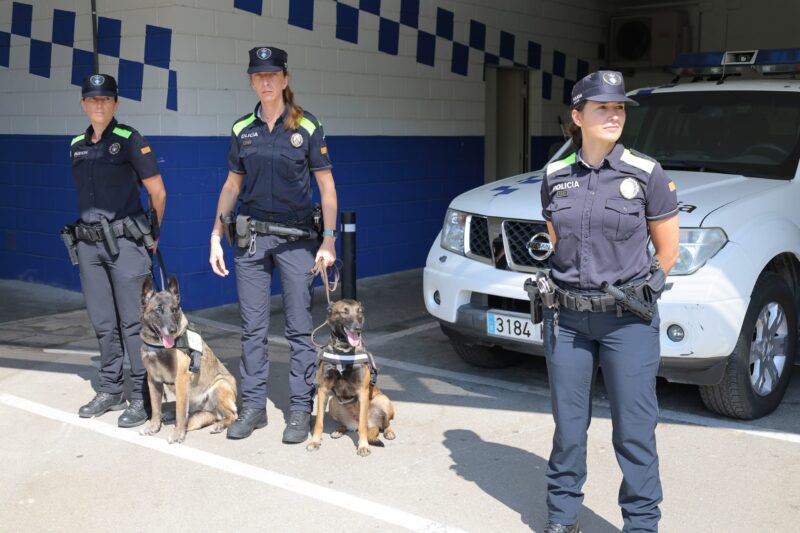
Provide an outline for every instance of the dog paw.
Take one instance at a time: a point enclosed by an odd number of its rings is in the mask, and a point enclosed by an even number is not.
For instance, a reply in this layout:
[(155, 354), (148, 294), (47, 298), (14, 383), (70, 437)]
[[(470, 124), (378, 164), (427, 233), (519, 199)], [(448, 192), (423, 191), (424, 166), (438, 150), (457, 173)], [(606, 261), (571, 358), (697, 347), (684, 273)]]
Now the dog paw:
[(225, 428), (224, 424), (222, 423), (217, 423), (212, 426), (210, 432), (212, 434), (216, 434), (222, 432)]
[(371, 451), (369, 447), (370, 446), (365, 445), (363, 446), (358, 446), (357, 453), (359, 456), (364, 457), (370, 455)]
[(153, 435), (160, 431), (161, 425), (160, 423), (153, 424), (148, 422), (138, 433), (143, 436), (148, 436)]
[(330, 434), (332, 439), (336, 439), (340, 438), (346, 434), (347, 429), (342, 427), (343, 428), (338, 428)]
[(174, 432), (168, 439), (169, 444), (180, 443), (184, 441), (186, 434), (185, 432)]
[(388, 440), (394, 440), (396, 437), (394, 430), (390, 428), (386, 428), (384, 431), (384, 438)]
[(317, 451), (320, 447), (322, 442), (318, 441), (314, 441), (312, 440), (307, 444), (306, 449), (308, 452)]

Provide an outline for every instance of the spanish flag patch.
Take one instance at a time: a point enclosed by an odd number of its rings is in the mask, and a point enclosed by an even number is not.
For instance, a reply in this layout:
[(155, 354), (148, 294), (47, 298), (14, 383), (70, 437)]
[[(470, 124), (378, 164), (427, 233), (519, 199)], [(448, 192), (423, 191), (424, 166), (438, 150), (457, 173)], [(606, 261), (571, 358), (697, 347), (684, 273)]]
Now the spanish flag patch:
[(320, 150), (323, 155), (327, 154), (328, 152), (327, 146), (322, 146)]
[(670, 181), (668, 186), (670, 191), (671, 192), (677, 191), (676, 190), (676, 186), (674, 182), (675, 181)]
[(143, 155), (151, 152), (151, 148), (148, 146), (146, 146), (142, 148), (140, 150)]

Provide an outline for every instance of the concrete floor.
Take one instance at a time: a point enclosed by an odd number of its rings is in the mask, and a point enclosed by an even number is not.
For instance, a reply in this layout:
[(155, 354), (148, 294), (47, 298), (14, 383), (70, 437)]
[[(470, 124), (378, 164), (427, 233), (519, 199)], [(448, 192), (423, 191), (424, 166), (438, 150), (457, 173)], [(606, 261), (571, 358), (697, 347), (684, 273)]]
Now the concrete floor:
[[(472, 368), (457, 358), (438, 326), (425, 312), (421, 294), (421, 270), (358, 281), (359, 296), (368, 311), (364, 342), (377, 356), (381, 371), (378, 384), (395, 402), (397, 439), (375, 448), (367, 459), (356, 456), (354, 438), (329, 439), (334, 424), (327, 422), (322, 447), (316, 454), (280, 442), (288, 400), (288, 348), (281, 336), (283, 316), (279, 297), (272, 303), (269, 425), (241, 442), (203, 431), (190, 433), (183, 445), (167, 445), (170, 425), (153, 437), (140, 437), (137, 431), (116, 428), (116, 413), (85, 421), (74, 414), (91, 396), (98, 358), (96, 340), (78, 294), (20, 282), (0, 281), (0, 431), (6, 437), (0, 441), (0, 531), (321, 531), (541, 531), (546, 520), (544, 471), (551, 444), (553, 427), (544, 361), (535, 357), (511, 369), (489, 371)], [(796, 494), (800, 488), (800, 381), (794, 380), (779, 410), (763, 419), (744, 423), (716, 417), (705, 410), (694, 387), (658, 382), (662, 419), (657, 431), (665, 496), (661, 531), (795, 531), (800, 512)], [(623, 525), (615, 499), (621, 477), (611, 444), (611, 425), (603, 388), (597, 387), (588, 450), (589, 475), (580, 519), (585, 532), (613, 532)], [(238, 372), (239, 320), (236, 305), (193, 312), (190, 317), (202, 326), (204, 338), (235, 376)], [(321, 323), (324, 312), (324, 292), (316, 291), (315, 323)]]

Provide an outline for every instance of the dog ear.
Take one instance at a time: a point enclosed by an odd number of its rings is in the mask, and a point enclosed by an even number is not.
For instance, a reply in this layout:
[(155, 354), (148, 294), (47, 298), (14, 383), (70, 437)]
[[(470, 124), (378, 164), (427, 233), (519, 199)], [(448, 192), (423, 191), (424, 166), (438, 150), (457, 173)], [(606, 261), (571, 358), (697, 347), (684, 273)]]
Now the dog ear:
[(147, 276), (144, 280), (142, 287), (141, 298), (141, 303), (143, 306), (147, 304), (152, 297), (153, 297), (155, 293), (153, 284), (151, 276)]
[(180, 302), (180, 293), (178, 281), (176, 275), (172, 274), (168, 283), (168, 289), (171, 294)]

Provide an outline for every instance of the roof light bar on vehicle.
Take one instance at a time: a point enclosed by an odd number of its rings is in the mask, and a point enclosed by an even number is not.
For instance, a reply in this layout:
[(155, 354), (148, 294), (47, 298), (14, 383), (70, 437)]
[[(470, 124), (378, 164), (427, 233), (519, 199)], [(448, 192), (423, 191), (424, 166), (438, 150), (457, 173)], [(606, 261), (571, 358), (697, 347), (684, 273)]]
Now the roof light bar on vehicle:
[(673, 63), (671, 71), (681, 76), (720, 75), (752, 71), (764, 74), (783, 73), (800, 73), (800, 48), (792, 48), (790, 49), (779, 49), (711, 52), (689, 53), (680, 54)]

